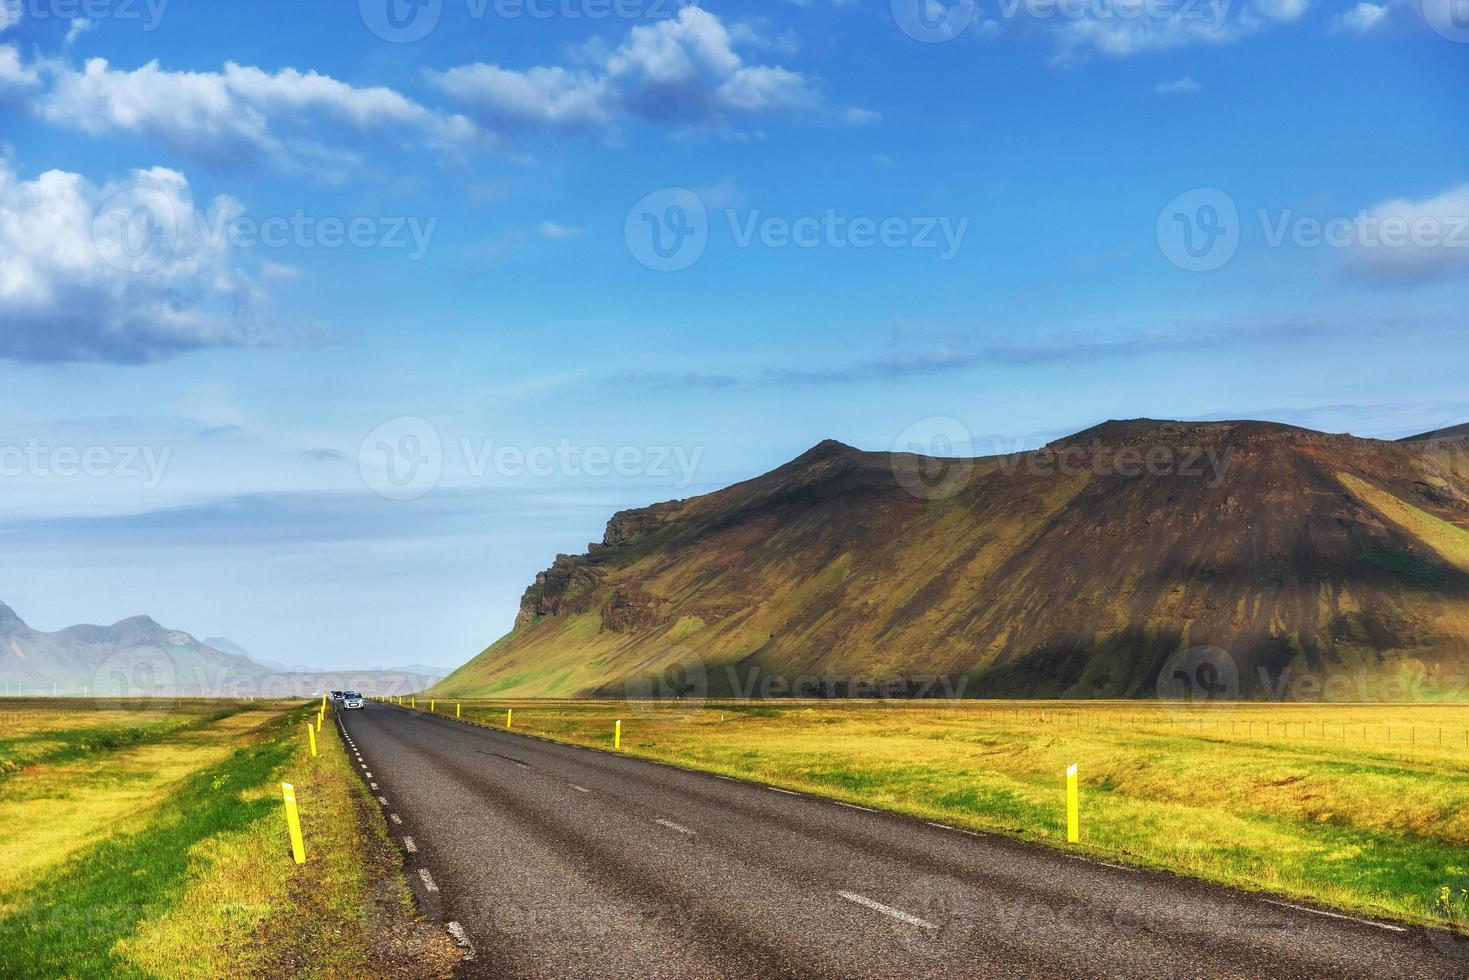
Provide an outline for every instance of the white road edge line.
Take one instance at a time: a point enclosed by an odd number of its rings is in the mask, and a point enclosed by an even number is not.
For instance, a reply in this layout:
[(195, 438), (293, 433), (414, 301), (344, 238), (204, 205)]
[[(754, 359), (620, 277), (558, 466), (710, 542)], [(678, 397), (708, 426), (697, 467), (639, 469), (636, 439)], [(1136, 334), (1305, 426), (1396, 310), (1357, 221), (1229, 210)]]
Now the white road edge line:
[(376, 790), (379, 788), (377, 782), (370, 782), (370, 789)]
[(396, 825), (401, 825), (402, 823), (400, 816), (395, 813), (389, 814), (389, 820)]
[(427, 869), (419, 869), (418, 874), (423, 883), (426, 890), (430, 892), (438, 892), (439, 888)]
[(797, 796), (801, 794), (796, 793), (796, 792), (771, 786), (767, 786), (766, 788), (771, 791), (787, 795)]
[(572, 783), (571, 787), (576, 791), (583, 793), (589, 793), (590, 791), (586, 788)]
[(938, 929), (937, 925), (898, 909), (883, 904), (855, 893), (843, 890), (836, 893), (840, 897), (916, 927), (928, 929)]
[(879, 812), (874, 809), (858, 805), (840, 801), (833, 801), (836, 805), (859, 810), (866, 812), (873, 813)]
[(1394, 932), (1408, 932), (1405, 927), (1398, 926), (1302, 906), (1268, 899), (1261, 899), (1268, 904), (1313, 914), (1356, 923)]
[(687, 827), (666, 819), (660, 818), (655, 820), (655, 823), (680, 833), (692, 835), (694, 832)]
[(382, 796), (378, 796), (377, 798), (380, 803), (385, 806), (388, 802), (386, 798)]
[(402, 839), (405, 851), (408, 853), (416, 853), (417, 849), (416, 844), (411, 836), (405, 835)]
[(958, 832), (959, 828), (939, 823), (928, 821), (924, 822), (929, 826), (954, 832)]
[(446, 929), (454, 940), (464, 951), (463, 960), (467, 962), (475, 960), (476, 952), (463, 926), (457, 920), (446, 923)]

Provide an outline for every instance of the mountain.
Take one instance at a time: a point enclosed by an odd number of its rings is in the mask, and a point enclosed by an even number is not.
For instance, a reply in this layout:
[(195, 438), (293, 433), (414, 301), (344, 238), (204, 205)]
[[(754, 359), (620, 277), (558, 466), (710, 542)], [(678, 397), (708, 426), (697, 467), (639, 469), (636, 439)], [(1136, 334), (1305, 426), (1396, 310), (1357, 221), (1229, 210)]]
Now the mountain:
[[(222, 651), (251, 659), (256, 663), (278, 673), (291, 673), (317, 675), (323, 673), (310, 667), (288, 664), (251, 655), (242, 647), (225, 637), (211, 637), (203, 641), (208, 645)], [(410, 690), (417, 690), (446, 676), (450, 671), (440, 667), (418, 664), (389, 667), (373, 667), (371, 673), (378, 674), (411, 675), (420, 686)]]
[(146, 616), (131, 617), (109, 626), (77, 625), (51, 633), (33, 630), (9, 607), (0, 602), (0, 693), (83, 695), (101, 697), (306, 697), (329, 689), (356, 689), (377, 693), (406, 693), (421, 690), (443, 676), (443, 671), (378, 670), (327, 672), (298, 668), (278, 668), (253, 660), (234, 644), (219, 637), (204, 643), (183, 631), (167, 628)]
[[(225, 637), (206, 637), (203, 642), (214, 649), (231, 655), (253, 659), (247, 651), (242, 647)], [(255, 661), (271, 667), (279, 666), (268, 661), (259, 660)]]
[(77, 625), (52, 633), (33, 630), (7, 606), (0, 605), (0, 683), (23, 692), (87, 693), (99, 696), (203, 695), (256, 687), (267, 671), (247, 658), (217, 650), (184, 632), (167, 628), (146, 616), (131, 617), (109, 626)]
[(1405, 438), (1400, 442), (1418, 442), (1447, 439), (1457, 439), (1469, 437), (1469, 423), (1463, 423)]
[(868, 694), (879, 681), (887, 693), (1025, 697), (1150, 697), (1183, 684), (1250, 697), (1402, 698), (1406, 689), (1443, 696), (1463, 687), (1469, 647), (1469, 438), (1397, 444), (1262, 422), (1182, 423), (1142, 419), (1109, 422), (1031, 452), (972, 460), (862, 451), (827, 441), (770, 473), (709, 495), (616, 514), (586, 555), (562, 555), (526, 590), (515, 629), (435, 688), (444, 695), (742, 694)]

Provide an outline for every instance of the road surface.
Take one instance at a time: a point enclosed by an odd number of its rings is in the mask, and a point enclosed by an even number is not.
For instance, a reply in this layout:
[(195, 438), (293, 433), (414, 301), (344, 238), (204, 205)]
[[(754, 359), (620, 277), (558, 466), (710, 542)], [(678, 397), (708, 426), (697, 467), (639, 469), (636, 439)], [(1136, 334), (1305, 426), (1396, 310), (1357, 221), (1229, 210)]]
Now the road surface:
[(1179, 977), (1469, 977), (1469, 943), (1298, 908), (1209, 885), (1107, 865), (1056, 851), (719, 777), (464, 724), (447, 718), (370, 702), (365, 710), (340, 713), (350, 755), (386, 812), (420, 906), (467, 950), (458, 975), (470, 977)]

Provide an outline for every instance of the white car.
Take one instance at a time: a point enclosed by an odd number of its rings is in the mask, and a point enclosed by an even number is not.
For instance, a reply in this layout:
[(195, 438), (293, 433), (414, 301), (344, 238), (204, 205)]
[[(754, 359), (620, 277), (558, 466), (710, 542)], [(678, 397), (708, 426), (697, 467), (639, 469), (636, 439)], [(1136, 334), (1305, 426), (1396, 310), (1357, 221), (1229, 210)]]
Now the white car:
[(350, 710), (355, 709), (360, 710), (364, 708), (364, 703), (362, 695), (356, 692), (345, 692), (342, 699), (341, 705), (343, 709)]

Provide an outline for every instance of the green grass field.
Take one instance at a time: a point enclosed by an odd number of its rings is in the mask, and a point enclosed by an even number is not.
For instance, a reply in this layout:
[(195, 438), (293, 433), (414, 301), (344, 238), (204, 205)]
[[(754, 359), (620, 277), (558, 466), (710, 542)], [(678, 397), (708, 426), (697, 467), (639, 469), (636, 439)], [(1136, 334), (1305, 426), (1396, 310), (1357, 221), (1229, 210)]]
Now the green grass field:
[[(313, 705), (193, 701), (145, 706), (39, 699), (0, 701), (0, 861), (0, 975), (8, 977), (75, 977), (350, 976), (430, 976), (444, 974), (457, 956), (448, 938), (413, 919), (412, 904), (379, 811), (368, 801), (329, 719), (320, 736), (321, 757), (311, 758), (303, 729)], [(298, 795), (309, 861), (300, 867), (290, 859), (279, 782), (293, 782)]]
[[(912, 815), (924, 819), (1064, 846), (1064, 770), (1073, 762), (1081, 768), (1082, 851), (1091, 855), (1370, 915), (1463, 929), (1469, 920), (1469, 708), (1459, 706), (1241, 705), (1213, 711), (1131, 702), (804, 703), (463, 702), (464, 718), (503, 727), (506, 707), (515, 706), (515, 730), (610, 750), (614, 720), (622, 719), (624, 752)], [(438, 712), (454, 715), (455, 701), (439, 700)]]

